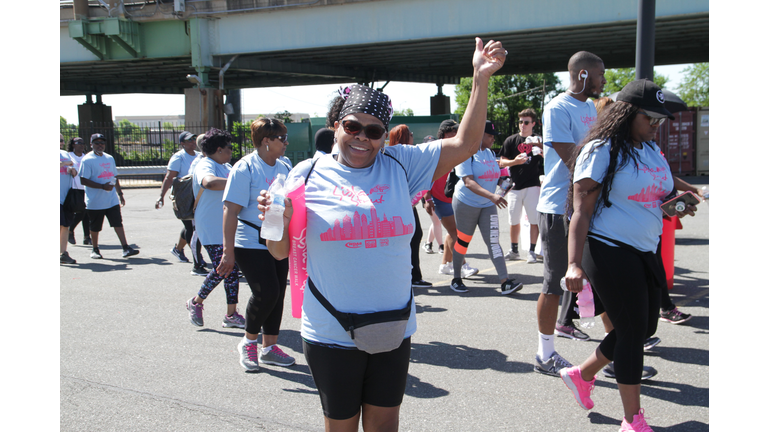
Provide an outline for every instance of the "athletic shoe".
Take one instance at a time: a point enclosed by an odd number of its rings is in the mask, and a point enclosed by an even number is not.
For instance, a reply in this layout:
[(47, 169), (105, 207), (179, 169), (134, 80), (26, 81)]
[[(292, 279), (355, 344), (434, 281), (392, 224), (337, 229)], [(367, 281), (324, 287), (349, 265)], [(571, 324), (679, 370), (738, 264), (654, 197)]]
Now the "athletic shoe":
[(595, 377), (590, 381), (586, 381), (582, 378), (579, 366), (575, 366), (573, 367), (565, 368), (560, 370), (560, 376), (566, 385), (572, 392), (576, 400), (582, 408), (588, 410), (594, 408), (594, 402), (590, 399), (591, 393), (595, 386)]
[(189, 260), (185, 255), (183, 250), (178, 250), (175, 245), (171, 250), (171, 253), (178, 258), (180, 262), (184, 262), (188, 264)]
[(464, 293), (468, 292), (468, 291), (467, 287), (463, 284), (463, 282), (461, 278), (455, 278), (451, 281), (450, 288), (454, 291), (460, 293)]
[(198, 304), (194, 303), (194, 297), (186, 301), (186, 307), (189, 313), (189, 318), (191, 323), (197, 326), (203, 326), (203, 308), (204, 310), (203, 304)]
[(129, 246), (123, 250), (122, 257), (125, 258), (139, 254), (139, 251), (134, 249)]
[(92, 241), (90, 237), (85, 237), (83, 241), (83, 245), (92, 245)]
[[(644, 366), (642, 371), (641, 380), (647, 380), (652, 378), (659, 373), (653, 368), (649, 366)], [(610, 362), (602, 371), (603, 375), (607, 378), (615, 379), (616, 377), (615, 375), (614, 362)]]
[(461, 274), (462, 278), (466, 278), (474, 275), (477, 274), (479, 270), (475, 268), (469, 266), (468, 263), (464, 263), (461, 269)]
[(537, 254), (536, 256), (535, 252), (529, 252), (527, 260), (527, 263), (536, 263), (538, 262), (537, 258)]
[(73, 245), (77, 244), (76, 243), (75, 236), (73, 231), (69, 231), (68, 234), (68, 242)]
[(412, 288), (430, 288), (434, 285), (433, 284), (429, 282), (422, 279), (417, 281), (412, 281)]
[(237, 346), (239, 353), (241, 366), (246, 369), (247, 372), (254, 372), (259, 370), (259, 366), (258, 361), (259, 357), (258, 348), (256, 342), (246, 343), (246, 339), (244, 337)]
[(438, 271), (438, 274), (453, 275), (453, 264), (451, 263), (440, 264)]
[(439, 252), (440, 254), (444, 254), (444, 245), (439, 245)]
[(519, 282), (514, 282), (513, 279), (509, 279), (501, 284), (501, 294), (506, 295), (514, 293), (522, 289), (523, 284)]
[(209, 273), (209, 272), (205, 267), (201, 266), (195, 266), (191, 272), (189, 273), (192, 275), (196, 275), (206, 277)]
[(432, 243), (428, 243), (426, 241), (423, 245), (423, 248), (427, 254), (434, 254), (435, 252), (432, 247)]
[(674, 309), (667, 311), (661, 310), (660, 315), (660, 320), (668, 322), (672, 324), (680, 324), (686, 322), (692, 318), (691, 314), (686, 314), (681, 312), (675, 307)]
[(515, 260), (519, 260), (520, 258), (519, 253), (509, 250), (504, 256), (505, 259), (510, 261)]
[(562, 326), (564, 325), (556, 325), (555, 333), (560, 337), (570, 338), (570, 339), (586, 341), (590, 340), (590, 336), (583, 332), (574, 326)]
[(238, 328), (245, 329), (245, 318), (236, 311), (230, 316), (225, 316), (222, 323), (222, 327), (229, 328)]
[(644, 409), (640, 409), (638, 414), (634, 415), (632, 423), (628, 423), (624, 417), (619, 432), (654, 432), (650, 427), (645, 420), (644, 415)]
[(276, 345), (272, 345), (270, 348), (270, 351), (264, 354), (259, 349), (259, 360), (261, 363), (274, 365), (287, 367), (292, 365), (295, 363), (295, 359), (285, 353)]
[(644, 351), (647, 351), (652, 349), (653, 348), (661, 342), (660, 338), (656, 337), (649, 337), (644, 343)]
[(543, 362), (537, 354), (535, 357), (534, 371), (540, 373), (557, 377), (562, 369), (572, 367), (572, 364), (563, 358), (555, 351), (550, 358)]
[(65, 251), (60, 254), (60, 263), (63, 264), (76, 264), (76, 260), (70, 257), (67, 251)]
[(93, 248), (93, 249), (90, 255), (90, 258), (95, 259), (101, 259), (103, 258), (98, 248)]

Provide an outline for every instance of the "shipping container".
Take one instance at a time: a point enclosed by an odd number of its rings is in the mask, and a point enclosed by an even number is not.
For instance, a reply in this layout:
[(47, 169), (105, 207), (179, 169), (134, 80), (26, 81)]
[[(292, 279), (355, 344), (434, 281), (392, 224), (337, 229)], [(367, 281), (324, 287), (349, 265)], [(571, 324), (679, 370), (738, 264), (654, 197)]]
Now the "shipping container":
[(709, 175), (709, 107), (704, 108), (700, 108), (697, 113), (696, 142), (696, 171), (697, 175)]
[(696, 175), (696, 170), (695, 163), (697, 154), (696, 151), (696, 127), (697, 113), (695, 107), (688, 110), (674, 113), (675, 119), (666, 121), (662, 124), (657, 133), (656, 140), (667, 159), (672, 173), (677, 176), (681, 176)]

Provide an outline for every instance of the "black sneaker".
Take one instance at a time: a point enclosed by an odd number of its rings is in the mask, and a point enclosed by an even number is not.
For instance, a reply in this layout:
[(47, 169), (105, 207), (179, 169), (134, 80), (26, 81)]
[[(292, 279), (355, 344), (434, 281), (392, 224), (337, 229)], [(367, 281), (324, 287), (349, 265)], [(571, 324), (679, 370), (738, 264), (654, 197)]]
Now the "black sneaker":
[(501, 294), (506, 295), (511, 294), (518, 291), (522, 289), (523, 285), (522, 283), (516, 281), (515, 283), (513, 279), (509, 279), (501, 284)]
[(433, 284), (422, 279), (417, 281), (412, 281), (412, 287), (415, 288), (430, 288), (434, 285)]
[(92, 241), (90, 237), (85, 237), (83, 241), (83, 245), (92, 245)]
[(134, 249), (129, 246), (127, 246), (127, 247), (123, 249), (122, 257), (125, 258), (139, 254), (139, 251)]
[(69, 231), (68, 236), (68, 242), (73, 245), (77, 244), (76, 243), (75, 236), (73, 231)]
[(468, 291), (467, 287), (463, 284), (463, 282), (461, 278), (455, 278), (451, 281), (450, 288), (454, 291), (460, 293), (464, 293), (468, 292)]
[[(641, 380), (647, 380), (652, 378), (659, 373), (653, 368), (648, 366), (643, 366), (643, 371), (641, 376)], [(615, 379), (614, 362), (610, 362), (602, 371), (604, 376), (608, 378)]]
[(439, 245), (439, 252), (440, 254), (444, 254), (444, 245)]
[(191, 272), (189, 273), (192, 275), (202, 276), (205, 277), (207, 276), (209, 272), (205, 267), (201, 266), (195, 266)]
[(63, 264), (76, 264), (76, 260), (70, 257), (67, 251), (60, 253), (60, 263)]
[(101, 259), (103, 258), (98, 248), (93, 248), (91, 253), (90, 256), (91, 259)]
[(660, 320), (668, 322), (672, 324), (680, 324), (686, 322), (693, 317), (689, 314), (683, 313), (675, 307), (671, 310), (667, 311), (661, 310), (660, 315)]
[(644, 351), (647, 351), (652, 349), (653, 348), (661, 342), (660, 338), (656, 337), (649, 337), (644, 343)]

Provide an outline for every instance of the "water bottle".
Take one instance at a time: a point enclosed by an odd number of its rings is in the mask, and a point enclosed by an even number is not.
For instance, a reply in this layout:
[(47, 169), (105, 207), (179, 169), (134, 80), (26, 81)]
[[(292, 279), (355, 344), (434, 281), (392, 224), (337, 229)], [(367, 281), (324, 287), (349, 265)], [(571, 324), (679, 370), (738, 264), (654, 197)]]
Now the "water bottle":
[[(595, 323), (594, 315), (595, 311), (594, 298), (590, 283), (586, 279), (582, 279), (583, 287), (582, 291), (577, 294), (577, 299), (576, 304), (577, 304), (580, 317), (580, 326), (586, 329), (594, 327)], [(565, 278), (561, 278), (561, 287), (563, 290), (567, 290), (566, 285)]]
[(708, 203), (709, 198), (709, 194), (708, 187), (707, 186), (703, 186), (701, 189), (703, 194), (703, 199)]
[(267, 240), (280, 241), (283, 235), (284, 221), (283, 217), (285, 209), (285, 190), (284, 185), (285, 179), (285, 175), (281, 173), (276, 178), (270, 186), (268, 192), (271, 198), (271, 202), (267, 211), (261, 227), (261, 237)]
[(500, 196), (504, 196), (507, 192), (509, 189), (511, 184), (509, 179), (505, 178), (502, 182), (499, 189), (496, 193)]

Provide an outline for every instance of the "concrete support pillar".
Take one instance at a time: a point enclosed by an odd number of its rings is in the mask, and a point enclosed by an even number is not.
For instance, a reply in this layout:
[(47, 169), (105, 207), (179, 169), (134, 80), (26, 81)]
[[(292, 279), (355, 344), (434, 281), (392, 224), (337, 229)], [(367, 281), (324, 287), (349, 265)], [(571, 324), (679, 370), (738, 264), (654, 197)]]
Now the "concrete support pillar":
[(451, 113), (450, 102), (450, 97), (442, 93), (442, 84), (438, 84), (438, 95), (432, 96), (430, 102), (431, 108), (430, 115), (436, 115), (449, 114)]
[(107, 146), (105, 150), (107, 153), (114, 154), (114, 145), (113, 120), (111, 107), (104, 104), (101, 99), (101, 95), (96, 95), (96, 102), (92, 102), (92, 95), (86, 95), (86, 102), (78, 107), (79, 136), (83, 138), (89, 146), (91, 133), (103, 133), (107, 139)]
[(73, 3), (74, 19), (79, 20), (87, 19), (89, 16), (89, 11), (88, 0), (74, 0)]
[(234, 122), (242, 123), (241, 93), (241, 89), (229, 89), (227, 95), (226, 104), (230, 106), (231, 110), (227, 115), (227, 130), (231, 132)]
[(220, 129), (225, 129), (223, 105), (223, 99), (224, 91), (212, 88), (190, 88), (185, 90), (185, 124), (188, 130), (198, 133), (213, 127)]
[(646, 78), (653, 81), (653, 71), (655, 58), (655, 0), (638, 0), (638, 18), (636, 38), (636, 79), (641, 79)]

